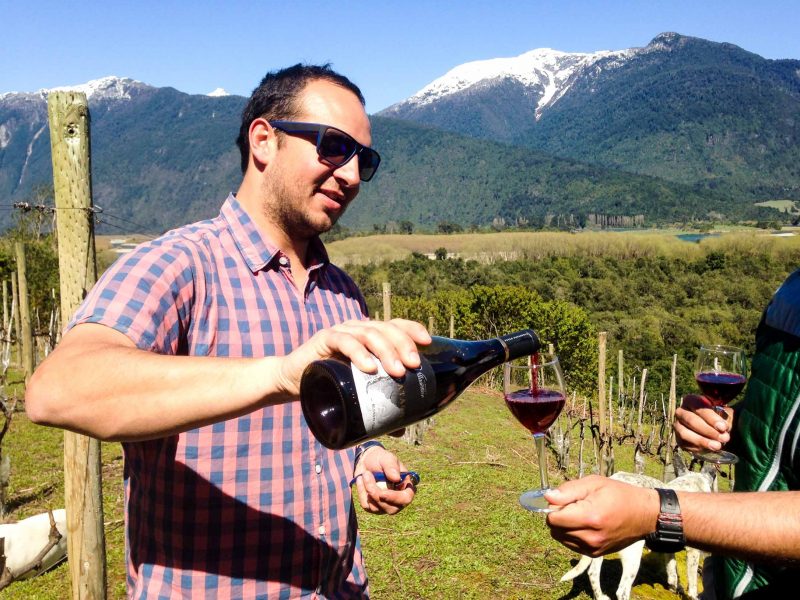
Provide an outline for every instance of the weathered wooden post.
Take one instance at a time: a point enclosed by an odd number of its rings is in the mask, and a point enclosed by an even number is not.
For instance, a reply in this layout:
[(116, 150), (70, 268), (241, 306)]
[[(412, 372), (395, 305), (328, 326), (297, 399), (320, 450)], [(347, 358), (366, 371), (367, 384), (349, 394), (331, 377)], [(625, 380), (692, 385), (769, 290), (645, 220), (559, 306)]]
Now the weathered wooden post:
[[(421, 445), (426, 430), (433, 425), (434, 421), (433, 417), (428, 417), (427, 419), (410, 425), (406, 427), (402, 439), (407, 443), (413, 445)], [(435, 321), (433, 316), (429, 316), (428, 329), (428, 333), (431, 335), (435, 335), (434, 324)], [(389, 284), (384, 284), (385, 286)]]
[(20, 345), (21, 341), (20, 328), (20, 307), (17, 280), (17, 276), (12, 276), (12, 317), (11, 330), (13, 334), (16, 364), (21, 364), (21, 352)]
[[(68, 316), (73, 314), (97, 278), (93, 223), (90, 165), (89, 111), (85, 94), (71, 91), (50, 92), (48, 102), (57, 225), (61, 302), (61, 314)], [(100, 444), (98, 440), (70, 432), (64, 432), (65, 496), (67, 516), (68, 548), (73, 600), (104, 599), (106, 595), (105, 541), (102, 497)]]
[(455, 335), (455, 318), (453, 314), (450, 315), (449, 326), (449, 337), (454, 339)]
[(674, 441), (674, 430), (672, 426), (674, 421), (676, 406), (676, 382), (677, 354), (674, 354), (671, 369), (671, 375), (668, 406), (668, 415), (667, 415), (669, 431), (667, 438), (665, 461), (663, 479), (666, 482), (670, 481), (675, 478), (676, 473), (672, 462)]
[(391, 284), (388, 282), (384, 282), (382, 292), (383, 297), (383, 301), (384, 321), (390, 321), (392, 317), (391, 316)]
[(24, 374), (26, 384), (32, 374), (34, 367), (34, 349), (27, 281), (25, 248), (23, 241), (16, 241), (15, 246), (15, 253), (17, 266), (20, 324), (19, 329), (21, 353), (20, 361)]
[(624, 417), (624, 403), (625, 399), (623, 374), (624, 368), (624, 360), (623, 351), (621, 348), (618, 352), (618, 363), (617, 398), (619, 411), (619, 420), (622, 421)]
[(9, 322), (8, 299), (8, 280), (3, 280), (2, 288), (3, 314), (3, 326), (4, 336), (6, 339), (10, 338), (9, 333)]
[(636, 448), (634, 454), (634, 472), (640, 474), (644, 472), (644, 456), (642, 451), (643, 447), (642, 437), (643, 431), (642, 421), (645, 392), (645, 386), (648, 370), (644, 367), (642, 374), (640, 385), (640, 391), (637, 423), (636, 438)]
[(599, 332), (598, 337), (599, 352), (598, 359), (598, 393), (599, 421), (599, 461), (600, 459), (599, 471), (600, 475), (607, 476), (611, 475), (613, 467), (611, 460), (609, 444), (610, 438), (607, 428), (606, 411), (606, 356), (607, 332)]

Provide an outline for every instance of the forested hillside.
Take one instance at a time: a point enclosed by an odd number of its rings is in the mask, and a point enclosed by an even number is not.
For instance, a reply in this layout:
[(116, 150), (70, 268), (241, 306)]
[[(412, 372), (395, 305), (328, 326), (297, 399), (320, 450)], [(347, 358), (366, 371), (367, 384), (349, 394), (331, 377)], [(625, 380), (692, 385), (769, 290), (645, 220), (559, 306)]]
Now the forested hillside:
[[(464, 89), (452, 82), (457, 90), (428, 101), (406, 101), (382, 111), (382, 115), (400, 118), (475, 137), (537, 149), (550, 155), (651, 176), (700, 189), (723, 191), (734, 204), (772, 199), (800, 199), (800, 60), (769, 60), (733, 45), (672, 33), (662, 33), (643, 48), (631, 49), (627, 54), (613, 53), (575, 71), (541, 112), (537, 106), (546, 90), (543, 84), (526, 85), (509, 74), (486, 78)], [(561, 60), (580, 60), (580, 55), (569, 55)]]
[(695, 389), (691, 371), (698, 345), (709, 342), (739, 345), (753, 353), (754, 333), (762, 311), (774, 291), (789, 272), (800, 266), (800, 245), (792, 240), (731, 235), (697, 244), (685, 243), (685, 249), (660, 252), (631, 241), (630, 245), (607, 249), (606, 255), (581, 252), (549, 253), (534, 259), (498, 260), (490, 263), (447, 257), (446, 250), (434, 261), (417, 252), (405, 259), (347, 266), (365, 292), (373, 313), (382, 309), (382, 281), (391, 282), (393, 299), (393, 316), (408, 316), (427, 324), (433, 315), (437, 332), (447, 335), (452, 308), (468, 305), (487, 318), (479, 331), (465, 313), (456, 311), (456, 336), (493, 335), (490, 320), (498, 331), (533, 325), (547, 338), (557, 334), (564, 340), (550, 339), (567, 358), (574, 382), (596, 382), (596, 352), (569, 347), (578, 343), (575, 337), (565, 338), (565, 334), (595, 336), (597, 331), (608, 331), (610, 351), (624, 350), (629, 368), (648, 368), (657, 381), (668, 382), (672, 354), (679, 354), (680, 393)]
[(591, 224), (591, 215), (621, 218), (617, 226), (748, 220), (790, 219), (772, 209), (733, 201), (726, 195), (652, 177), (627, 173), (551, 156), (530, 150), (467, 137), (385, 118), (374, 118), (373, 137), (378, 140), (385, 160), (374, 182), (363, 186), (359, 198), (342, 220), (342, 224), (353, 229), (368, 229), (373, 225), (408, 220), (417, 227), (432, 231), (443, 221), (452, 222), (466, 229), (471, 226), (486, 229), (492, 226), (499, 230), (519, 226), (537, 229), (547, 226), (569, 229)]

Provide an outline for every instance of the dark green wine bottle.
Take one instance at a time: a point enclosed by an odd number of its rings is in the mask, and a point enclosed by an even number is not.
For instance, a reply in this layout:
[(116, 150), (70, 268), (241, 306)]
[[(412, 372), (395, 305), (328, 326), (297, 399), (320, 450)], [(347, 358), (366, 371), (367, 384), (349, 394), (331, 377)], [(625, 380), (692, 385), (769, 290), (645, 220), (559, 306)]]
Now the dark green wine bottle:
[(379, 366), (376, 374), (365, 373), (353, 367), (350, 363), (335, 359), (316, 360), (305, 369), (301, 382), (301, 402), (303, 413), (312, 432), (322, 444), (331, 449), (342, 449), (376, 436), (397, 430), (429, 417), (446, 407), (481, 375), (504, 362), (538, 352), (541, 344), (535, 332), (529, 329), (487, 340), (467, 341), (434, 336), (431, 344), (419, 347), (421, 366), (417, 369), (409, 369), (402, 378), (392, 378)]

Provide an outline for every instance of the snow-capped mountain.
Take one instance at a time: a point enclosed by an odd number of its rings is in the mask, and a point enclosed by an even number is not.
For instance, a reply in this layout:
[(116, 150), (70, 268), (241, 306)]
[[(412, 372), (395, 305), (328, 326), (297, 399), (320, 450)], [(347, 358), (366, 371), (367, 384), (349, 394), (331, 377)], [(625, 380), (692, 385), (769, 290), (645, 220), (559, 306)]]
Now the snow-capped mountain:
[(128, 78), (122, 78), (114, 76), (108, 76), (99, 79), (90, 81), (84, 84), (69, 86), (57, 87), (50, 90), (40, 90), (41, 94), (45, 95), (51, 91), (70, 90), (85, 93), (88, 100), (96, 101), (101, 99), (106, 100), (130, 100), (134, 92), (146, 88), (152, 88), (141, 82)]
[[(406, 100), (373, 117), (373, 137), (386, 165), (359, 197), (360, 210), (347, 212), (342, 224), (363, 230), (395, 219), (431, 227), (445, 215), (463, 225), (541, 221), (550, 214), (568, 215), (570, 223), (605, 215), (609, 223), (678, 222), (702, 218), (708, 211), (752, 220), (773, 218), (753, 208), (754, 201), (800, 199), (800, 60), (768, 60), (732, 45), (673, 34), (661, 34), (644, 48), (578, 54), (538, 48), (517, 57), (473, 62), (454, 68)], [(91, 114), (93, 193), (95, 202), (111, 213), (153, 231), (215, 214), (220, 200), (240, 181), (240, 159), (234, 140), (246, 99), (217, 90), (209, 94), (185, 94), (172, 87), (154, 87), (127, 78), (107, 77), (74, 87), (88, 94)], [(0, 196), (8, 202), (27, 200), (38, 186), (52, 181), (46, 98), (49, 89), (31, 93), (0, 94)], [(0, 230), (11, 216), (7, 211), (0, 215)]]
[(513, 80), (534, 91), (536, 99), (534, 115), (537, 120), (547, 107), (553, 104), (567, 92), (575, 75), (589, 69), (601, 60), (612, 66), (637, 53), (636, 49), (587, 53), (569, 53), (541, 47), (513, 58), (499, 58), (465, 63), (454, 68), (407, 99), (388, 108), (382, 113), (387, 116), (431, 104), (448, 96), (465, 92), (471, 88), (505, 79)]
[(33, 99), (46, 98), (51, 91), (72, 90), (85, 93), (89, 101), (107, 100), (129, 100), (138, 92), (154, 88), (148, 85), (130, 78), (112, 76), (108, 76), (81, 84), (62, 86), (51, 88), (43, 88), (35, 92), (8, 92), (0, 94), (0, 101), (9, 101), (14, 98), (25, 99)]
[[(40, 89), (34, 92), (19, 92), (15, 91), (0, 93), (0, 101), (10, 102), (14, 99), (25, 100), (37, 100), (45, 98), (52, 91), (71, 90), (85, 93), (90, 102), (123, 100), (130, 100), (140, 93), (158, 89), (150, 85), (127, 77), (112, 76), (104, 77), (81, 84), (60, 86)], [(230, 95), (224, 88), (218, 87), (205, 95), (211, 97), (225, 97)]]

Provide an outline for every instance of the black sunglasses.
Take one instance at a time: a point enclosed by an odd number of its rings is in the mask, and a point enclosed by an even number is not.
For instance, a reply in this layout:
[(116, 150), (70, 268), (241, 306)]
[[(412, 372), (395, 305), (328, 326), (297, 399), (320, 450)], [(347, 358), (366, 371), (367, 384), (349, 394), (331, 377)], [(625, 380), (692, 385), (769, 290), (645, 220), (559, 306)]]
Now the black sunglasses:
[(357, 155), (360, 179), (366, 182), (372, 179), (380, 163), (380, 156), (375, 150), (361, 144), (345, 132), (327, 125), (315, 123), (276, 120), (269, 122), (272, 127), (289, 134), (316, 134), (316, 150), (318, 155), (322, 160), (335, 167), (340, 167), (346, 164), (353, 156)]

